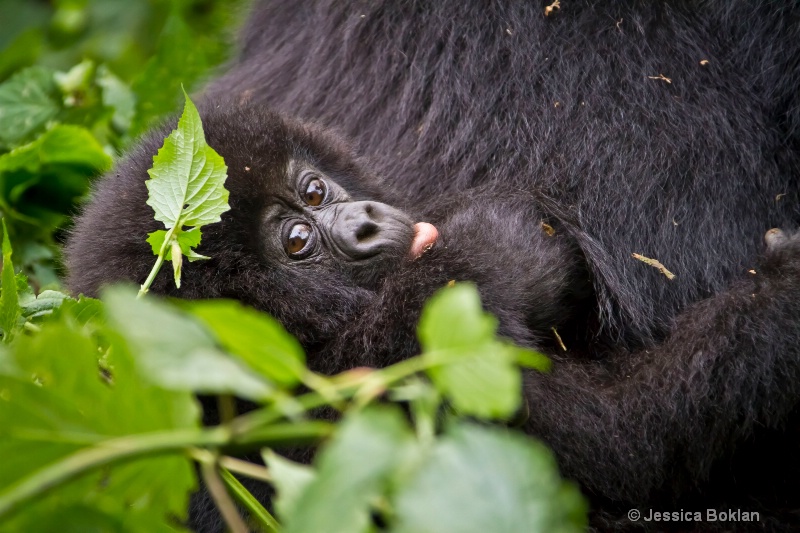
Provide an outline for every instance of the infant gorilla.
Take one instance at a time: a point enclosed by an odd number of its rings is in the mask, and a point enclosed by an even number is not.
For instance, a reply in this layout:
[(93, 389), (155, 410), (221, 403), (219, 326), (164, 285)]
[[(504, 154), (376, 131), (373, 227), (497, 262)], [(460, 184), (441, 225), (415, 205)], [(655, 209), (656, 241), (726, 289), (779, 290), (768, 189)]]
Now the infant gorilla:
[[(488, 308), (501, 319), (500, 333), (526, 346), (546, 347), (554, 342), (549, 328), (560, 327), (568, 335), (571, 317), (587, 315), (581, 304), (590, 295), (589, 278), (580, 251), (554, 213), (537, 208), (536, 192), (488, 185), (435, 199), (421, 211), (405, 204), (391, 185), (363, 168), (344, 143), (329, 133), (254, 108), (227, 112), (203, 113), (208, 142), (227, 160), (231, 209), (220, 223), (204, 228), (202, 250), (213, 259), (185, 265), (181, 290), (175, 289), (168, 273), (161, 273), (152, 290), (189, 298), (226, 297), (238, 299), (277, 317), (308, 348), (313, 368), (330, 373), (359, 365), (382, 366), (417, 352), (414, 329), (423, 301), (451, 280), (476, 282)], [(104, 283), (145, 279), (154, 259), (142, 236), (159, 228), (145, 202), (147, 193), (143, 180), (166, 130), (150, 136), (117, 167), (122, 170), (102, 182), (76, 226), (67, 249), (70, 288), (77, 293), (96, 295)], [(552, 237), (542, 228), (545, 216), (558, 230)], [(96, 261), (98, 250), (102, 251), (103, 262)], [(417, 222), (422, 216), (436, 223)], [(575, 349), (580, 344), (567, 337)]]
[[(697, 1), (615, 2), (572, 0), (557, 10), (547, 2), (435, 0), (296, 1), (257, 0), (240, 37), (240, 55), (205, 90), (200, 106), (209, 142), (228, 162), (231, 211), (205, 230), (200, 252), (212, 260), (185, 265), (184, 287), (177, 292), (167, 271), (156, 279), (155, 291), (187, 297), (233, 297), (274, 315), (302, 342), (312, 368), (329, 373), (360, 365), (382, 366), (418, 352), (415, 327), (424, 300), (451, 280), (475, 282), (487, 309), (499, 318), (501, 334), (522, 345), (541, 349), (555, 361), (552, 373), (525, 373), (523, 427), (553, 447), (564, 475), (576, 479), (592, 502), (592, 524), (599, 529), (752, 530), (753, 523), (631, 523), (627, 511), (731, 510), (759, 512), (763, 531), (794, 531), (800, 515), (800, 243), (794, 231), (800, 221), (800, 4), (795, 0), (760, 2)], [(142, 141), (98, 186), (66, 249), (72, 290), (95, 295), (104, 282), (144, 280), (154, 260), (144, 236), (159, 227), (145, 203), (147, 171), (168, 129), (161, 129)], [(676, 278), (631, 257), (634, 252), (661, 262)], [(349, 146), (310, 123), (338, 129), (355, 148)]]
[[(152, 290), (188, 298), (233, 297), (272, 314), (302, 341), (312, 369), (330, 374), (355, 366), (383, 366), (418, 352), (415, 328), (423, 301), (451, 280), (477, 283), (486, 308), (500, 319), (500, 333), (519, 344), (546, 351), (556, 362), (552, 374), (525, 374), (526, 431), (542, 438), (555, 449), (565, 474), (577, 480), (603, 508), (594, 522), (614, 524), (616, 511), (657, 502), (691, 501), (694, 506), (745, 505), (779, 521), (771, 483), (785, 479), (777, 501), (785, 501), (797, 494), (794, 427), (784, 430), (787, 420), (795, 420), (800, 373), (800, 238), (774, 229), (768, 236), (769, 251), (755, 270), (727, 290), (685, 308), (671, 332), (635, 351), (603, 326), (603, 310), (618, 290), (632, 290), (623, 278), (608, 282), (603, 265), (586, 259), (601, 256), (591, 234), (581, 228), (578, 215), (533, 187), (527, 190), (500, 185), (483, 185), (434, 198), (426, 205), (409, 205), (392, 185), (367, 170), (344, 143), (326, 131), (257, 109), (220, 110), (207, 105), (202, 112), (208, 142), (227, 160), (231, 208), (220, 223), (205, 227), (200, 252), (212, 259), (185, 265), (182, 289), (176, 290), (168, 271), (160, 273)], [(71, 290), (95, 296), (104, 283), (144, 280), (154, 262), (145, 234), (160, 228), (145, 202), (147, 170), (167, 131), (163, 129), (146, 138), (99, 186), (73, 231), (67, 251)], [(648, 282), (672, 287), (654, 268)], [(552, 328), (559, 332), (568, 351), (558, 349)], [(647, 277), (652, 267), (634, 262)]]

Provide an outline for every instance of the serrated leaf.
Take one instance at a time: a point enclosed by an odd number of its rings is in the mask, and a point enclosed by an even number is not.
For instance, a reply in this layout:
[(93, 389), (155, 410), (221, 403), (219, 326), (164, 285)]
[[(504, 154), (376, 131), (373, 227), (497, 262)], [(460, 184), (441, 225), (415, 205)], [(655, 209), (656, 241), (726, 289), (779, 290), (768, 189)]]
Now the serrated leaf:
[(52, 313), (55, 309), (59, 308), (68, 296), (60, 291), (49, 290), (45, 290), (33, 299), (30, 299), (20, 305), (22, 315), (25, 319), (29, 320), (43, 316)]
[[(199, 226), (188, 231), (184, 231), (177, 233), (176, 239), (183, 255), (186, 255), (190, 261), (203, 260), (210, 258), (196, 253), (192, 248), (198, 246), (201, 242), (201, 234)], [(154, 255), (158, 255), (163, 244), (167, 234), (167, 230), (158, 230), (149, 234), (147, 240), (150, 245)], [(172, 261), (172, 248), (168, 246), (165, 259)]]
[(295, 501), (291, 515), (285, 517), (284, 533), (301, 533), (323, 531), (327, 533), (365, 533), (371, 530), (371, 502), (384, 494), (388, 482), (397, 467), (417, 448), (401, 411), (395, 407), (371, 407), (359, 412), (348, 415), (341, 424), (336, 434), (318, 456), (317, 476), (308, 484)]
[(483, 418), (508, 418), (518, 409), (521, 401), (521, 373), (516, 364), (520, 349), (495, 337), (497, 322), (495, 318), (483, 311), (477, 289), (471, 284), (457, 284), (441, 290), (430, 299), (423, 310), (418, 331), (423, 351), (422, 356), (428, 363), (427, 373), (436, 386), (452, 403), (459, 412)]
[[(170, 245), (165, 248), (165, 260), (172, 261), (174, 281), (178, 289), (181, 285), (181, 274), (183, 259), (184, 255), (192, 262), (199, 260), (206, 260), (211, 258), (197, 253), (191, 248), (199, 245), (201, 241), (201, 234), (199, 226), (186, 231), (173, 230)], [(168, 234), (167, 230), (158, 230), (148, 235), (147, 241), (151, 246), (154, 255), (160, 255), (165, 240)]]
[(206, 393), (227, 393), (254, 400), (264, 400), (272, 394), (272, 387), (234, 358), (218, 350), (212, 337), (195, 321), (175, 308), (154, 298), (136, 299), (134, 294), (126, 288), (111, 288), (102, 295), (110, 326), (122, 336), (135, 354), (137, 367), (144, 377), (165, 388)]
[(306, 372), (304, 351), (298, 341), (287, 332), (280, 323), (271, 317), (244, 306), (238, 302), (222, 300), (211, 300), (207, 301), (187, 302), (186, 308), (206, 324), (226, 350), (238, 356), (251, 368), (272, 381), (285, 387), (290, 387), (298, 384)]
[(221, 214), (228, 210), (228, 191), (223, 187), (227, 174), (227, 168), (222, 157), (206, 144), (199, 113), (187, 95), (184, 110), (177, 127), (168, 137), (154, 159), (154, 166), (148, 172), (151, 178), (145, 182), (149, 192), (147, 203), (154, 209), (156, 219), (164, 224), (167, 229), (177, 226), (201, 226), (220, 221)]
[[(122, 344), (114, 344), (108, 354), (110, 374), (101, 374), (98, 364), (98, 347), (92, 337), (70, 317), (43, 323), (41, 331), (35, 335), (19, 336), (10, 350), (0, 355), (0, 456), (21, 458), (17, 461), (0, 461), (0, 500), (11, 494), (29, 476), (75, 453), (100, 444), (104, 439), (143, 433), (199, 429), (200, 412), (191, 393), (167, 391), (139, 378), (134, 369), (130, 354)], [(101, 471), (93, 470), (26, 504), (13, 518), (12, 524), (27, 524), (21, 531), (49, 531), (46, 521), (50, 511), (64, 510), (62, 520), (69, 516), (66, 507), (85, 505), (100, 508), (120, 518), (128, 516), (137, 522), (136, 514), (145, 510), (153, 519), (165, 524), (177, 517), (185, 517), (189, 494), (195, 486), (192, 464), (180, 451), (170, 455), (139, 459), (109, 466)], [(11, 528), (6, 516), (0, 522)]]
[(53, 79), (53, 71), (47, 68), (36, 66), (22, 70), (0, 85), (0, 139), (11, 146), (24, 140), (35, 131), (41, 128), (59, 112), (60, 106), (55, 97), (56, 88)]
[(13, 339), (18, 319), (20, 312), (17, 288), (17, 282), (12, 261), (12, 249), (5, 221), (3, 218), (2, 223), (3, 236), (2, 241), (2, 251), (3, 261), (1, 278), (0, 309), (0, 325), (3, 331), (3, 342), (8, 343)]
[[(586, 506), (577, 489), (560, 478), (553, 455), (544, 445), (525, 436), (504, 430), (463, 423), (450, 428), (406, 481), (400, 485), (393, 501), (397, 524), (390, 531), (394, 533), (499, 533), (576, 533), (584, 531), (587, 525)], [(443, 488), (443, 480), (454, 481)]]

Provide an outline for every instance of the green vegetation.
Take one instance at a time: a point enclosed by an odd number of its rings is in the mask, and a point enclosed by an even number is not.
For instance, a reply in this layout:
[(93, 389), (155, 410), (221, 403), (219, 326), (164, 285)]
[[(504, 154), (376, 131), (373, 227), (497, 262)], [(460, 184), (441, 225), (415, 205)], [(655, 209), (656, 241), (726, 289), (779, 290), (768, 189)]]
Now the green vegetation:
[[(139, 290), (116, 286), (97, 300), (64, 293), (58, 279), (58, 241), (77, 204), (86, 196), (92, 179), (107, 169), (136, 134), (179, 103), (181, 82), (189, 87), (226, 55), (221, 43), (231, 23), (232, 1), (63, 0), (51, 3), (8, 0), (0, 6), (0, 79), (0, 204), (3, 217), (0, 329), (0, 531), (77, 531), (140, 532), (183, 531), (189, 497), (201, 476), (231, 531), (298, 532), (570, 532), (584, 529), (587, 510), (577, 489), (560, 478), (552, 454), (541, 443), (495, 423), (510, 420), (520, 409), (521, 366), (547, 372), (549, 360), (497, 337), (497, 320), (483, 311), (476, 288), (466, 283), (443, 289), (425, 306), (418, 331), (423, 353), (384, 369), (355, 369), (332, 377), (310, 372), (301, 346), (273, 318), (231, 301), (166, 301), (145, 293), (164, 260), (171, 260), (176, 285), (180, 284), (182, 259), (204, 259), (192, 249), (200, 243), (202, 227), (213, 223), (228, 209), (224, 161), (205, 142), (199, 115), (188, 97), (177, 129), (165, 141), (150, 172), (148, 204), (165, 229), (145, 236), (155, 253), (153, 273)], [(219, 426), (203, 427), (199, 394), (218, 395), (222, 408), (235, 396), (253, 401), (259, 407), (245, 414), (228, 413)], [(275, 517), (240, 484), (245, 476), (276, 487)], [(282, 446), (314, 446), (322, 444), (313, 465), (299, 465), (280, 455)], [(313, 417), (312, 411), (327, 405), (342, 414), (338, 422)], [(246, 451), (261, 451), (266, 466), (233, 457)]]
[(181, 86), (192, 89), (229, 55), (237, 20), (244, 14), (246, 0), (1, 0), (0, 5), (0, 213), (5, 219), (17, 253), (16, 262), (36, 290), (60, 288), (59, 244), (80, 200), (86, 196), (93, 178), (103, 173), (138, 134), (167, 114), (178, 110), (181, 103)]

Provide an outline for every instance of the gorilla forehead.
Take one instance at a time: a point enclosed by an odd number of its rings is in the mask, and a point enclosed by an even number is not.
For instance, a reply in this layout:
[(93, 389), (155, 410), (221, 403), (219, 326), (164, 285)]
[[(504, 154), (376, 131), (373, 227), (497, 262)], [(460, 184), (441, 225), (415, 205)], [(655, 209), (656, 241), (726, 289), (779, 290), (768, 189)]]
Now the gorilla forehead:
[(221, 105), (201, 105), (200, 109), (208, 144), (220, 153), (226, 161), (229, 178), (225, 186), (231, 191), (231, 202), (249, 202), (263, 206), (275, 197), (285, 197), (289, 186), (287, 178), (292, 164), (304, 164), (322, 171), (342, 186), (355, 201), (369, 199), (392, 203), (391, 195), (385, 183), (363, 169), (349, 144), (333, 133), (311, 124), (298, 122), (269, 111), (261, 106), (241, 106), (229, 107)]

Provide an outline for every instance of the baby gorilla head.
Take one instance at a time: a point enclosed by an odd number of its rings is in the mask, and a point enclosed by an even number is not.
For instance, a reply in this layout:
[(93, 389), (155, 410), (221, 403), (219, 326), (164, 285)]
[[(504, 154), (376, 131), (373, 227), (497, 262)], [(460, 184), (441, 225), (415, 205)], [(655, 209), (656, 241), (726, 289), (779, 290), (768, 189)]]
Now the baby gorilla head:
[[(412, 216), (397, 208), (389, 186), (363, 169), (346, 144), (328, 132), (257, 109), (225, 109), (208, 106), (200, 107), (208, 144), (220, 153), (227, 163), (231, 210), (223, 215), (221, 222), (204, 228), (200, 252), (212, 260), (184, 264), (183, 285), (178, 292), (165, 268), (153, 285), (153, 291), (190, 298), (231, 297), (272, 313), (305, 343), (321, 342), (371, 298), (386, 275), (421, 254), (437, 237), (436, 229), (428, 224), (414, 224)], [(146, 201), (147, 170), (170, 128), (165, 127), (146, 138), (96, 186), (92, 200), (78, 219), (67, 247), (68, 284), (74, 292), (96, 296), (103, 285), (120, 281), (143, 282), (155, 259), (146, 241), (147, 234), (161, 228)]]
[(268, 170), (269, 178), (262, 185), (265, 191), (261, 212), (253, 214), (259, 222), (259, 251), (266, 263), (274, 268), (283, 268), (313, 276), (320, 272), (342, 272), (356, 286), (373, 287), (385, 271), (409, 255), (414, 233), (412, 220), (402, 211), (382, 202), (374, 200), (374, 195), (360, 195), (357, 199), (348, 192), (356, 174), (352, 170), (336, 175), (325, 169), (324, 163), (314, 160), (313, 152), (301, 149), (297, 143), (283, 168)]

